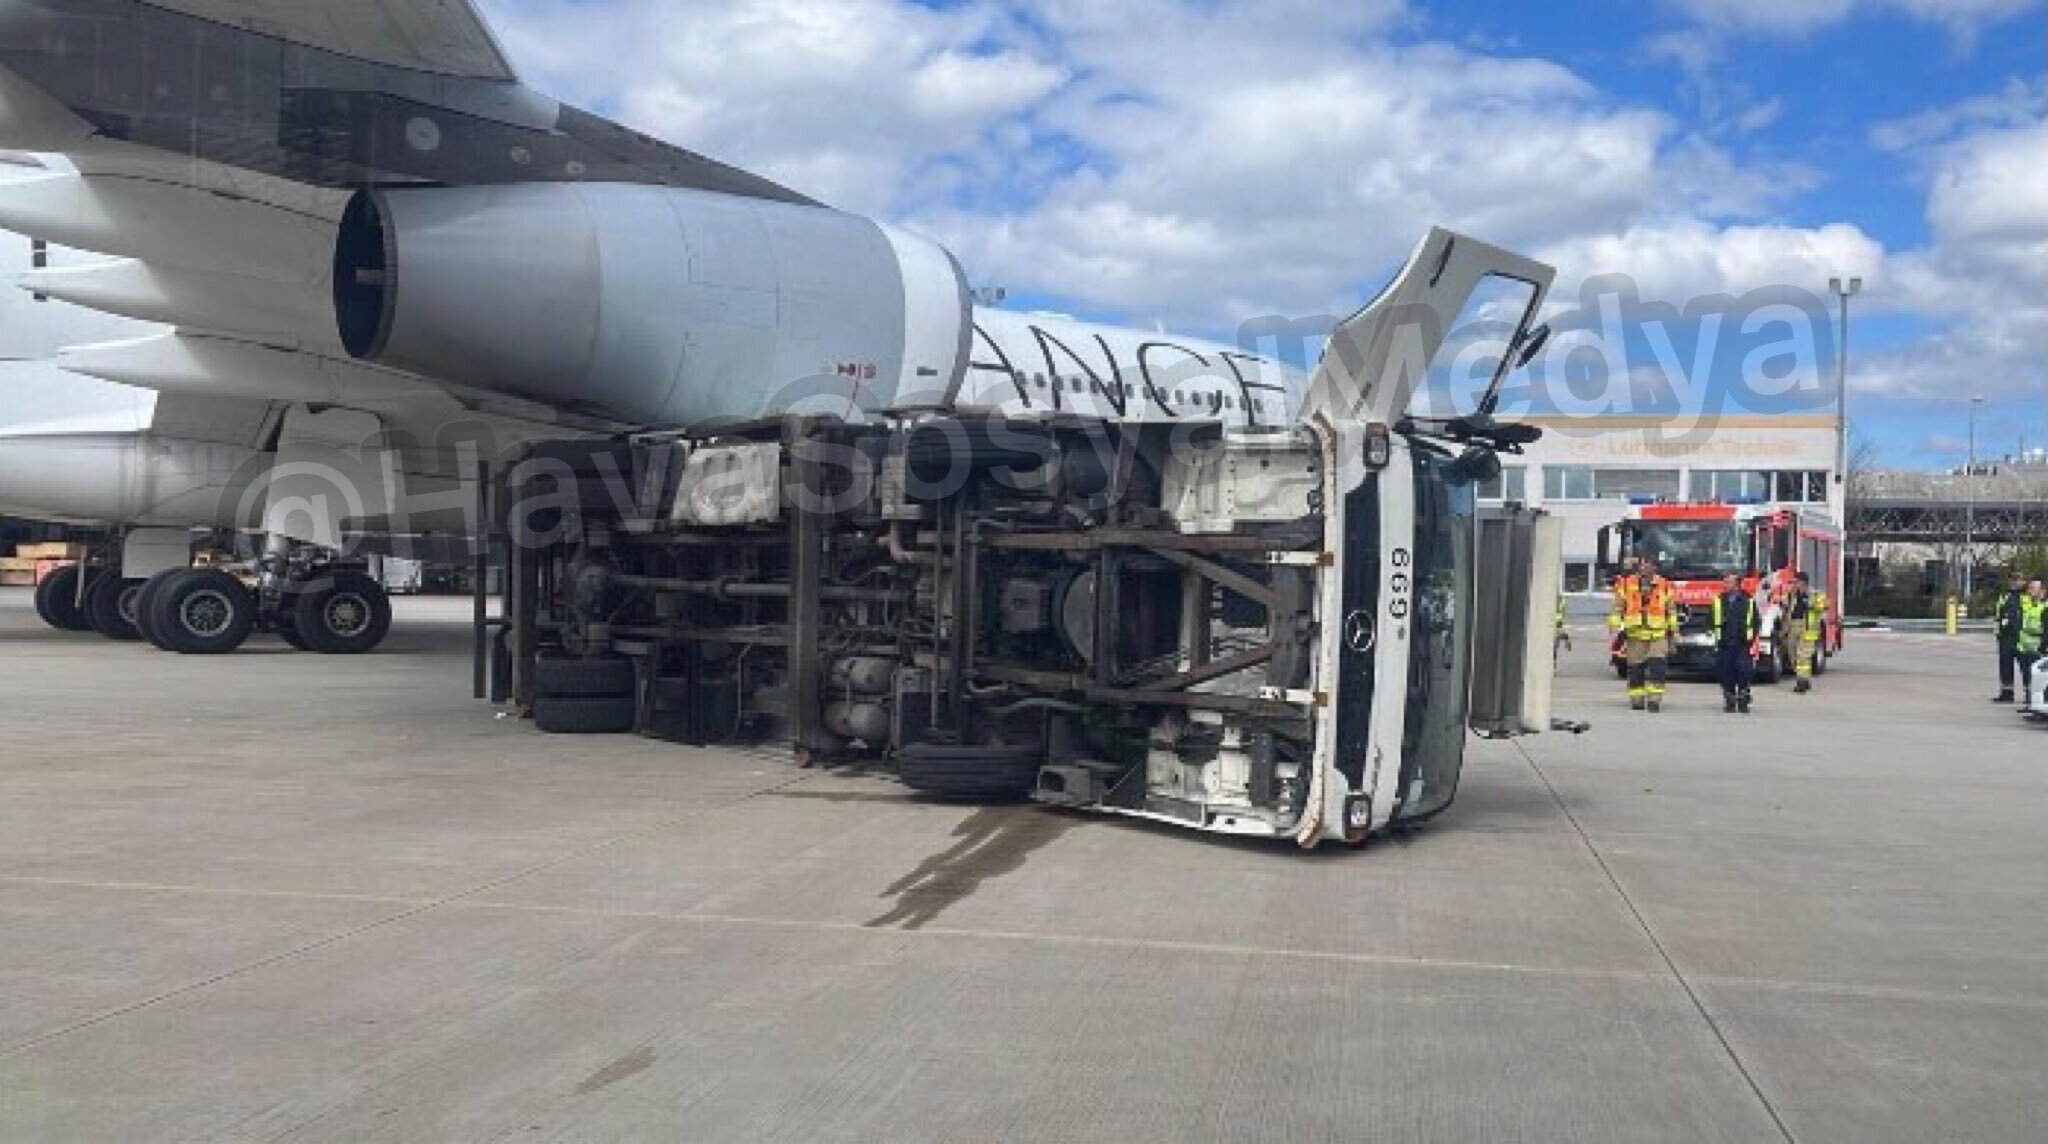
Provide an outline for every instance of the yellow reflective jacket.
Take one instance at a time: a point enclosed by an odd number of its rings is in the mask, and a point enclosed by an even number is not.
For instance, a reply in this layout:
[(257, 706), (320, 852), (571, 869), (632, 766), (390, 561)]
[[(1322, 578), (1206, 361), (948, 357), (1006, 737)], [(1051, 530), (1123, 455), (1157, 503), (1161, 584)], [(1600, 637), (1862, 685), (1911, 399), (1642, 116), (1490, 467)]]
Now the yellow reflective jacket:
[(2038, 601), (2029, 596), (2020, 599), (2021, 623), (2016, 649), (2023, 654), (2037, 654), (2042, 648), (2044, 629), (2044, 619), (2048, 619), (2048, 601)]
[(1614, 605), (1609, 617), (1609, 628), (1625, 632), (1632, 638), (1645, 639), (1664, 637), (1675, 631), (1678, 625), (1676, 593), (1669, 581), (1660, 576), (1645, 578), (1638, 575), (1627, 575), (1617, 579), (1614, 586)]

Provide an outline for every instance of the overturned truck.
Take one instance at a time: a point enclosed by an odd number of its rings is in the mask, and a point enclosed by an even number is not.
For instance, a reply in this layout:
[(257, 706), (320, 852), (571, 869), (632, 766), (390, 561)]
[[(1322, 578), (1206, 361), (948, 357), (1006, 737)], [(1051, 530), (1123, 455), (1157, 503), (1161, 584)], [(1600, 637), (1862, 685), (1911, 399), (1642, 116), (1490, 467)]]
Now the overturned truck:
[(498, 504), (512, 543), (503, 646), (511, 697), (547, 731), (634, 730), (696, 744), (791, 743), (806, 765), (863, 761), (892, 768), (910, 788), (942, 797), (1039, 801), (1241, 835), (1349, 842), (1439, 813), (1454, 798), (1469, 732), (1507, 736), (1546, 728), (1559, 530), (1540, 513), (1476, 510), (1475, 490), (1530, 434), (1479, 415), (1440, 422), (1374, 419), (1380, 335), (1356, 329), (1348, 362), (1320, 369), (1295, 424), (1273, 427), (944, 412), (860, 422), (800, 417), (701, 436), (542, 444), (508, 470)]

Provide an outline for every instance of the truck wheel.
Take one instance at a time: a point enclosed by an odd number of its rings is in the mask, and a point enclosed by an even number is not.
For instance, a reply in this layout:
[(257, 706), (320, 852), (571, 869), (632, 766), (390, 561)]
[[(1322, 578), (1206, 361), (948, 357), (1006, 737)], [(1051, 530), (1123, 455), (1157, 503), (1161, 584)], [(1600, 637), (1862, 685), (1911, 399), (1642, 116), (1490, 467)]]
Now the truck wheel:
[(257, 602), (242, 582), (222, 570), (209, 568), (187, 571), (158, 588), (150, 618), (153, 632), (169, 649), (183, 654), (204, 655), (226, 654), (239, 648), (254, 628)]
[(632, 660), (622, 658), (585, 658), (545, 657), (537, 661), (535, 671), (535, 695), (564, 698), (584, 698), (630, 696), (635, 692), (637, 680)]
[(629, 732), (633, 730), (637, 713), (635, 700), (630, 696), (572, 697), (537, 695), (534, 704), (534, 724), (539, 731), (555, 734), (600, 734)]
[(154, 602), (163, 586), (175, 578), (182, 576), (192, 570), (188, 568), (173, 568), (154, 574), (143, 581), (142, 587), (137, 594), (135, 608), (135, 625), (141, 638), (158, 649), (168, 651), (173, 649), (156, 633), (154, 625)]
[(107, 638), (119, 641), (138, 641), (142, 636), (136, 626), (136, 606), (145, 581), (138, 578), (124, 578), (106, 573), (95, 580), (87, 595), (86, 612), (93, 628)]
[[(49, 626), (61, 631), (84, 632), (93, 630), (91, 621), (85, 607), (78, 602), (79, 577), (89, 574), (77, 564), (68, 564), (53, 571), (35, 588), (34, 603), (38, 616)], [(88, 600), (91, 585), (88, 580)]]
[(387, 637), (393, 616), (388, 596), (376, 581), (358, 572), (329, 573), (321, 580), (299, 588), (292, 601), (291, 624), (303, 648), (321, 654), (363, 654), (376, 648)]
[(1829, 657), (1824, 645), (1816, 648), (1814, 656), (1813, 675), (1818, 676), (1826, 673)]
[(898, 754), (898, 774), (904, 785), (922, 793), (945, 798), (985, 801), (1019, 801), (1029, 796), (1035, 788), (1044, 753), (1036, 748), (1000, 747), (976, 747), (922, 743), (906, 745)]

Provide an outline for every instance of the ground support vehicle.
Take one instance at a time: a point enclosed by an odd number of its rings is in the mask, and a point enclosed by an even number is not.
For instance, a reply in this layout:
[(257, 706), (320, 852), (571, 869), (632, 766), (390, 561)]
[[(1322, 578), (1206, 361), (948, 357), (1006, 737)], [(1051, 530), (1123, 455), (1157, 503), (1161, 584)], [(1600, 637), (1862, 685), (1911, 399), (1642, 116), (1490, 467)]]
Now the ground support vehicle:
[(1478, 518), (1474, 483), (1499, 463), (1488, 443), (1316, 416), (1293, 428), (1223, 431), (1219, 426), (1062, 418), (1028, 421), (960, 414), (861, 425), (808, 417), (728, 430), (714, 437), (543, 443), (506, 468), (492, 508), (511, 556), (502, 626), (479, 614), (479, 658), (495, 647), (499, 692), (550, 730), (642, 732), (697, 744), (791, 742), (802, 764), (891, 766), (908, 786), (935, 796), (1038, 801), (1246, 836), (1351, 841), (1441, 812), (1455, 795), (1469, 728), (1500, 736), (1549, 728), (1550, 633), (1561, 535), (1553, 519), (1525, 511)]

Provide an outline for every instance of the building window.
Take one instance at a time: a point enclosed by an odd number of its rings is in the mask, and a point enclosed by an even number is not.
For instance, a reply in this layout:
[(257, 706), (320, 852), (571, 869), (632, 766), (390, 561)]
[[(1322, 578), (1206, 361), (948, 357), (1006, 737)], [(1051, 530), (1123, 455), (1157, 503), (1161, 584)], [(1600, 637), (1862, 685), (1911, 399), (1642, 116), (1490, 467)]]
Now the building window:
[(1772, 473), (1749, 470), (1694, 470), (1692, 475), (1693, 499), (1699, 501), (1760, 501), (1769, 499), (1772, 492)]
[(1680, 472), (1676, 469), (1639, 469), (1595, 468), (1595, 492), (1598, 499), (1637, 501), (1641, 502), (1676, 501), (1680, 499)]
[(1522, 466), (1509, 466), (1503, 468), (1500, 475), (1480, 486), (1478, 493), (1478, 499), (1499, 502), (1526, 502), (1526, 468)]
[(1594, 591), (1597, 586), (1595, 582), (1596, 576), (1594, 562), (1589, 560), (1566, 560), (1563, 570), (1562, 590), (1567, 593), (1582, 593)]
[(1692, 498), (1697, 501), (1804, 503), (1823, 503), (1827, 500), (1828, 474), (1823, 471), (1694, 470), (1691, 477)]
[(1547, 466), (1544, 470), (1544, 487), (1546, 501), (1594, 500), (1593, 468), (1586, 466)]

